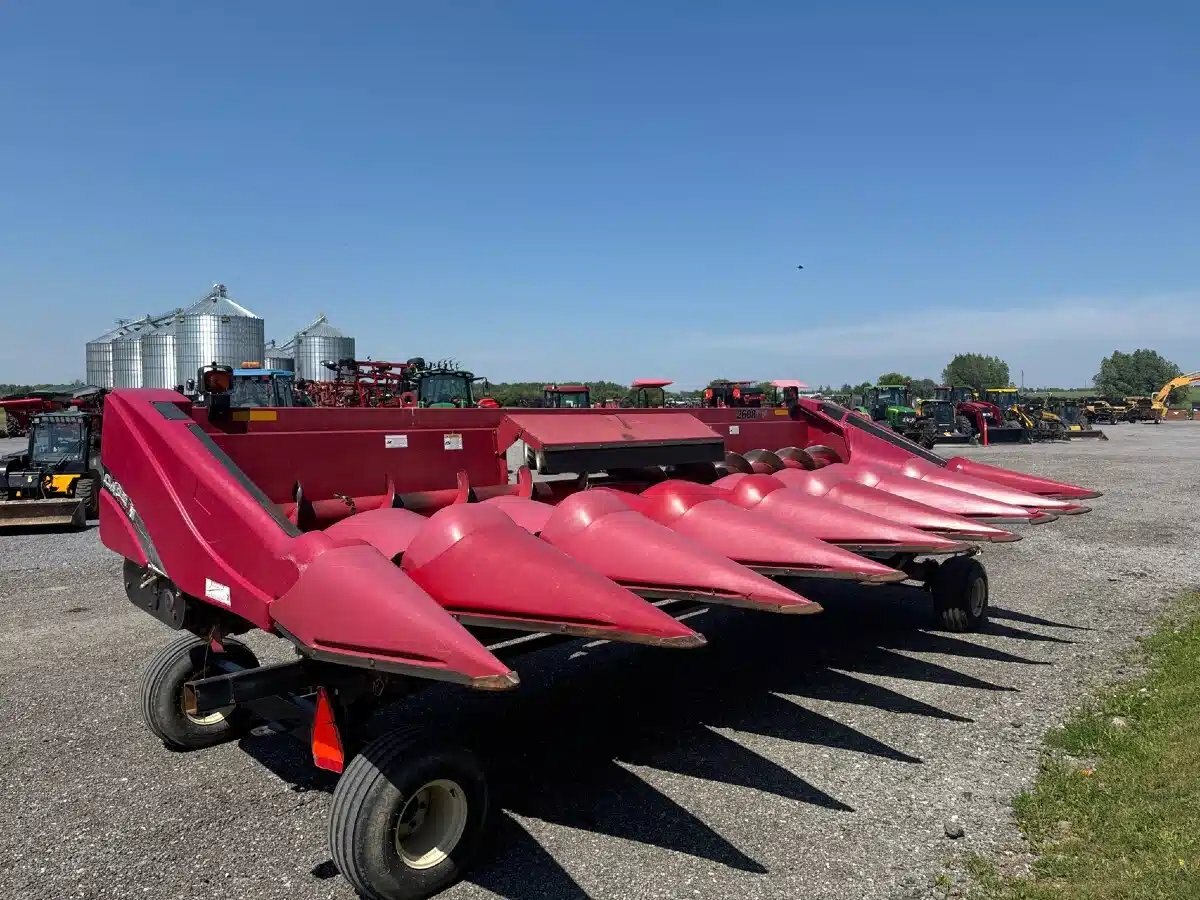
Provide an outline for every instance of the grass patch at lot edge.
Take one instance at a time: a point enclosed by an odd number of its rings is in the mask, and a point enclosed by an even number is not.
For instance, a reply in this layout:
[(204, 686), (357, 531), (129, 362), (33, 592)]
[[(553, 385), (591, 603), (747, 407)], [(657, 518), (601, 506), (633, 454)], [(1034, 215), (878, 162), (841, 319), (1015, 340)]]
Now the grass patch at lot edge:
[(1104, 692), (1045, 738), (1047, 746), (1033, 790), (1019, 795), (1014, 804), (1017, 820), (1038, 857), (1028, 878), (1003, 876), (985, 859), (973, 858), (967, 864), (974, 885), (969, 896), (986, 900), (1189, 900), (1200, 898), (1200, 593), (1182, 597), (1154, 634), (1140, 643), (1146, 667), (1144, 676)]

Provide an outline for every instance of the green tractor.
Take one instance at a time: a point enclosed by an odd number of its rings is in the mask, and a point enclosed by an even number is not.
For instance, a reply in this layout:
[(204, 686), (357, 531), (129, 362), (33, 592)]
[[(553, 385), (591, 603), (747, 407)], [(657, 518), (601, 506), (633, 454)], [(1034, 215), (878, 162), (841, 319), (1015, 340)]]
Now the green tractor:
[(491, 389), (487, 380), (461, 368), (457, 363), (451, 360), (443, 360), (428, 364), (423, 358), (412, 358), (408, 363), (407, 381), (416, 395), (418, 407), (430, 408), (497, 407), (498, 403), (489, 396), (475, 397), (474, 386), (482, 381), (484, 394)]
[(875, 421), (887, 426), (897, 433), (927, 448), (931, 448), (935, 441), (935, 424), (931, 418), (919, 415), (913, 405), (911, 388), (906, 385), (892, 384), (888, 385), (878, 385), (870, 389), (863, 405), (859, 409)]

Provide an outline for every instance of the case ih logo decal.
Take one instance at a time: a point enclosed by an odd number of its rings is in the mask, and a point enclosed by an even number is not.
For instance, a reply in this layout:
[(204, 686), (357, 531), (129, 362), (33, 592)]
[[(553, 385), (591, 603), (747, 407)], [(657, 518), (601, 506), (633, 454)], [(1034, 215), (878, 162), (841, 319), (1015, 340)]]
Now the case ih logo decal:
[(136, 511), (132, 502), (123, 488), (108, 472), (104, 472), (102, 482), (103, 486), (131, 519), (135, 520), (137, 517)]

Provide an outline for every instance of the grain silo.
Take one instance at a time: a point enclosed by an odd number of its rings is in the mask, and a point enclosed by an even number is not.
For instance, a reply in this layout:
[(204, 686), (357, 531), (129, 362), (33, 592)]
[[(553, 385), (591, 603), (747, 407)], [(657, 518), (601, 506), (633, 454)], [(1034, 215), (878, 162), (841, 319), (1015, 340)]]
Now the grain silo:
[(87, 384), (103, 388), (113, 388), (113, 340), (125, 333), (126, 324), (120, 320), (114, 328), (87, 343), (85, 347), (85, 376)]
[(295, 360), (293, 354), (293, 348), (290, 342), (279, 347), (275, 341), (271, 341), (266, 346), (264, 352), (264, 368), (285, 371), (295, 371)]
[(212, 363), (237, 367), (245, 363), (262, 363), (264, 356), (264, 323), (262, 319), (228, 297), (225, 286), (218, 283), (207, 296), (183, 312), (174, 326), (176, 349), (176, 384), (184, 384), (197, 378), (198, 370)]
[(141, 339), (144, 334), (154, 328), (154, 317), (146, 316), (140, 319), (127, 323), (118, 335), (111, 340), (112, 388), (138, 388), (142, 386), (142, 368)]
[(311, 324), (296, 334), (292, 342), (296, 376), (300, 379), (323, 381), (332, 379), (331, 370), (324, 365), (324, 361), (335, 361), (355, 358), (355, 339), (346, 335), (328, 323), (323, 313)]
[(182, 315), (178, 309), (175, 313), (158, 319), (154, 327), (143, 330), (140, 336), (141, 387), (171, 389), (181, 384), (177, 377), (178, 362), (176, 330)]

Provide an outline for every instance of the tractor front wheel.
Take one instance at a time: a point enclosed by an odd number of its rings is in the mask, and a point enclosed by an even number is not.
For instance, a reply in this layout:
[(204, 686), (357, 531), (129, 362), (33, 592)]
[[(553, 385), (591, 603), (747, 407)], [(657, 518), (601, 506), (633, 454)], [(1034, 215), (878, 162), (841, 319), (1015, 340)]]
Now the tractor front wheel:
[(92, 520), (98, 518), (98, 504), (97, 481), (89, 475), (83, 475), (75, 482), (74, 497), (81, 501), (84, 507), (85, 519)]
[(437, 737), (429, 728), (401, 726), (369, 743), (346, 767), (334, 793), (329, 832), (330, 851), (334, 864), (360, 896), (369, 900), (420, 900), (442, 891), (459, 879), (483, 839), (488, 815), (488, 787), (481, 763), (473, 753)]

